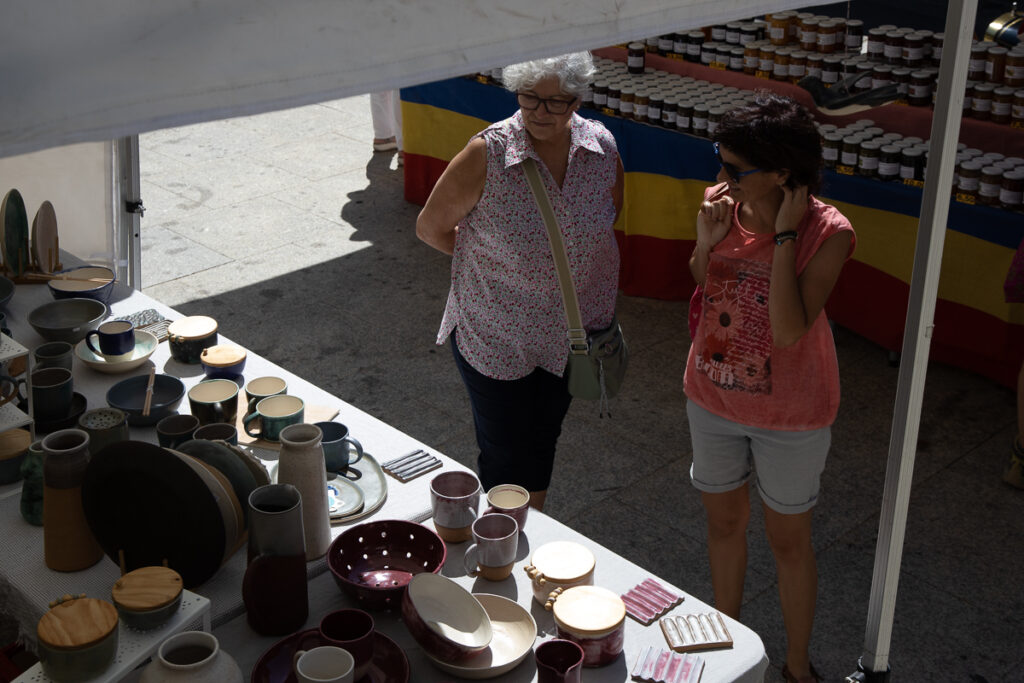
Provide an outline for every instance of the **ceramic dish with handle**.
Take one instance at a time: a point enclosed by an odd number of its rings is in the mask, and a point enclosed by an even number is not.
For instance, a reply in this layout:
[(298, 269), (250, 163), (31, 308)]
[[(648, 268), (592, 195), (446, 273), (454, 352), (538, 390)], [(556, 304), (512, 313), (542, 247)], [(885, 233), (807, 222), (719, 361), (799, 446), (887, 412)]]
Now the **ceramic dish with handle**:
[(90, 349), (84, 339), (75, 346), (75, 355), (90, 368), (98, 372), (109, 374), (120, 374), (136, 369), (148, 360), (158, 347), (159, 342), (153, 334), (144, 330), (135, 330), (135, 346), (130, 355), (126, 358), (115, 360), (109, 360)]
[(109, 406), (121, 410), (127, 414), (129, 424), (137, 426), (152, 426), (175, 411), (185, 395), (185, 384), (175, 376), (163, 374), (155, 374), (149, 416), (143, 416), (148, 380), (148, 375), (138, 375), (119, 381), (107, 391), (106, 400)]
[(115, 274), (111, 269), (100, 266), (80, 266), (53, 274), (47, 284), (54, 299), (77, 298), (89, 298), (105, 303), (109, 302), (115, 279)]
[(470, 592), (449, 578), (438, 574), (423, 573), (413, 576), (402, 598), (401, 616), (410, 633), (427, 653), (440, 660), (452, 662), (463, 661), (482, 651), (490, 645), (493, 635), (491, 620), (481, 604)]
[(29, 313), (28, 321), (38, 334), (48, 341), (63, 341), (74, 344), (85, 338), (86, 334), (97, 327), (107, 316), (108, 309), (105, 303), (93, 299), (83, 298), (69, 298), (49, 302), (34, 309)]

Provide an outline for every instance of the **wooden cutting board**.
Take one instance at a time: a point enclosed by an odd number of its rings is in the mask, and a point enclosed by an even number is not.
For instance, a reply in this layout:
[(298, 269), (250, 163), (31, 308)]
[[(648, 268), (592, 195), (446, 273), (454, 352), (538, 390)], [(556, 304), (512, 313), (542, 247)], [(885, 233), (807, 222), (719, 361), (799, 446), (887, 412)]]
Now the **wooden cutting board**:
[[(239, 444), (249, 445), (258, 448), (273, 450), (280, 450), (280, 443), (252, 437), (245, 432), (243, 422), (246, 413), (240, 409), (236, 421)], [(304, 422), (308, 424), (332, 420), (340, 413), (339, 409), (330, 407), (306, 404), (304, 410)], [(245, 393), (240, 392), (239, 402), (241, 408)]]

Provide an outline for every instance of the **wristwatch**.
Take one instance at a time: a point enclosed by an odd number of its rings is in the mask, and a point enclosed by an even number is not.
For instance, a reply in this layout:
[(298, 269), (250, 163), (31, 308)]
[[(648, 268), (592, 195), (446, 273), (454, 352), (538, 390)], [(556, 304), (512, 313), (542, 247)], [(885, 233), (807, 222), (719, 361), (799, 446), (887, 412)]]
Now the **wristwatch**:
[(785, 241), (791, 240), (795, 241), (797, 239), (798, 235), (797, 231), (793, 230), (789, 230), (775, 234), (774, 241), (777, 246), (781, 246)]

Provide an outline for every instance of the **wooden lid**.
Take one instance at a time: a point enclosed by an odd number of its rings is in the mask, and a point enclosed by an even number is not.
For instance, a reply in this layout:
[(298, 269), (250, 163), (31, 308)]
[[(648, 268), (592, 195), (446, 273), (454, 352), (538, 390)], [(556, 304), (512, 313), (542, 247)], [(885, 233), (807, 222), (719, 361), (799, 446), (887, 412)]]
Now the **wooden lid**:
[(42, 616), (37, 627), (37, 633), (39, 640), (54, 648), (73, 649), (88, 647), (105, 638), (117, 627), (118, 617), (115, 607), (107, 601), (83, 596), (75, 597), (66, 594), (56, 605), (52, 603), (52, 608)]
[(624, 621), (626, 612), (624, 603), (619, 596), (607, 589), (595, 586), (577, 586), (564, 591), (554, 600), (553, 611), (555, 621), (577, 632), (595, 634), (615, 628)]
[(217, 331), (218, 327), (217, 323), (213, 318), (206, 316), (189, 316), (175, 321), (168, 325), (168, 334), (172, 336), (179, 337), (183, 339), (198, 339), (208, 336)]
[(0, 433), (0, 460), (7, 460), (19, 456), (27, 451), (32, 441), (30, 433), (24, 429), (12, 429), (4, 432)]
[(219, 344), (205, 348), (201, 354), (201, 359), (204, 364), (213, 367), (224, 367), (234, 365), (246, 359), (246, 350), (235, 345)]
[(563, 541), (555, 541), (540, 546), (533, 554), (531, 563), (548, 581), (563, 582), (570, 582), (575, 581), (585, 576), (595, 568), (595, 558), (591, 551), (578, 543)]
[(158, 566), (147, 566), (129, 572), (116, 581), (112, 589), (112, 598), (115, 604), (132, 611), (144, 611), (158, 608), (167, 605), (177, 598), (183, 588), (182, 578), (177, 572), (170, 568)]

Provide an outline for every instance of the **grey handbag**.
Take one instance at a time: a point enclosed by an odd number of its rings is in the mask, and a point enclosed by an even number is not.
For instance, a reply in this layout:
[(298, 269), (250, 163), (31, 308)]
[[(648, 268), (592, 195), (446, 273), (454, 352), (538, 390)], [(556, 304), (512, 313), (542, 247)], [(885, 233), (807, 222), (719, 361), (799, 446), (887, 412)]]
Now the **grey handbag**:
[(570, 353), (566, 370), (568, 377), (570, 394), (578, 398), (601, 401), (601, 414), (607, 411), (607, 401), (618, 393), (628, 365), (628, 348), (617, 320), (614, 315), (610, 327), (588, 334), (583, 325), (575, 288), (558, 224), (535, 162), (531, 157), (523, 161), (524, 172), (545, 223), (559, 281), (568, 327), (568, 338)]

